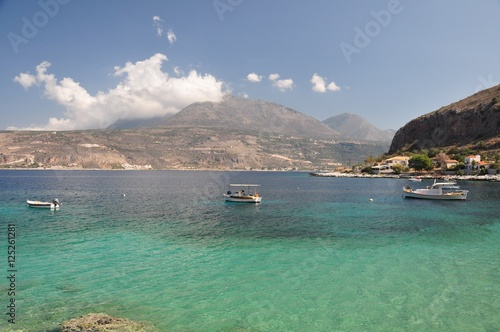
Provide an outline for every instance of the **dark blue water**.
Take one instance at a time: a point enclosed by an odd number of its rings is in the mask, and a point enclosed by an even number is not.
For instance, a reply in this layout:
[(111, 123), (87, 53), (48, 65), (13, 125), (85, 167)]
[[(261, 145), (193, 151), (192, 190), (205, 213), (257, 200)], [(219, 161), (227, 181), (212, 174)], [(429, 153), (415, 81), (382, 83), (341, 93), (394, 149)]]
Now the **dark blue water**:
[[(496, 331), (500, 325), (500, 183), (462, 182), (461, 187), (470, 191), (468, 201), (446, 202), (404, 199), (400, 195), (406, 180), (309, 177), (306, 173), (255, 172), (161, 171), (7, 171), (0, 171), (0, 207), (3, 274), (7, 277), (7, 224), (16, 224), (16, 325), (9, 324), (7, 314), (0, 322), (0, 330), (49, 331), (65, 320), (92, 312), (100, 312), (145, 322), (158, 331), (366, 331), (406, 330), (411, 331)], [(222, 195), (230, 183), (260, 183), (261, 205), (224, 203)], [(26, 199), (49, 200), (56, 197), (64, 204), (59, 211), (38, 210), (26, 207)], [(7, 278), (3, 277), (1, 304), (6, 313), (9, 299)]]

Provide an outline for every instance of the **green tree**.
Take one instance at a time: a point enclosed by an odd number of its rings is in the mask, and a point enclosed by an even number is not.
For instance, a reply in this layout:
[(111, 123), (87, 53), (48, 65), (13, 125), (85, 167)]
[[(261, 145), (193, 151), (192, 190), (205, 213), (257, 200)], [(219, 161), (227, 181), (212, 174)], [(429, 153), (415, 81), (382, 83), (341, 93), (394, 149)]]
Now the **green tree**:
[(370, 165), (374, 164), (377, 160), (377, 159), (370, 155), (364, 160), (365, 164), (366, 165)]
[(457, 147), (452, 147), (448, 152), (448, 154), (453, 155), (459, 154), (460, 153), (460, 149)]
[(401, 174), (404, 170), (405, 172), (405, 166), (404, 166), (400, 164), (396, 164), (392, 166), (392, 168), (394, 172), (394, 173), (399, 174)]
[(416, 155), (409, 160), (409, 164), (410, 168), (414, 168), (417, 171), (428, 170), (432, 170), (433, 168), (432, 162), (429, 157), (425, 154), (419, 154), (421, 155)]

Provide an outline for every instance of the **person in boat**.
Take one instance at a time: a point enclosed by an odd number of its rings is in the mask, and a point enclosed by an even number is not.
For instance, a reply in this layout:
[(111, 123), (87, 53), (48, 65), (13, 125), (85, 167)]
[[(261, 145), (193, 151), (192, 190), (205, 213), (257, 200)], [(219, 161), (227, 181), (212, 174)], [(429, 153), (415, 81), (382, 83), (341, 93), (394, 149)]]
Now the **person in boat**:
[(245, 194), (244, 190), (241, 190), (241, 196), (245, 196)]

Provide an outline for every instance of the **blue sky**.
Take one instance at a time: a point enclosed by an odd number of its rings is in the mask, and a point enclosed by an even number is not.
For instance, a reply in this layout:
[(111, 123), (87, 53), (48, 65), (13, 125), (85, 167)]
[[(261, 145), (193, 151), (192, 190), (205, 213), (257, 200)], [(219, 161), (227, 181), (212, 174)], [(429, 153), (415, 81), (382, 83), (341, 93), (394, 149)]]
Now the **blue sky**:
[(295, 1), (275, 0), (153, 0), (141, 1), (119, 0), (50, 0), (30, 1), (0, 0), (1, 59), (0, 92), (0, 131), (7, 128), (60, 130), (102, 128), (119, 119), (147, 118), (176, 112), (194, 101), (219, 100), (226, 94), (266, 100), (279, 103), (321, 120), (346, 112), (359, 114), (381, 129), (398, 129), (412, 119), (470, 95), (477, 91), (500, 83), (500, 1), (428, 0), (335, 1), (331, 0)]

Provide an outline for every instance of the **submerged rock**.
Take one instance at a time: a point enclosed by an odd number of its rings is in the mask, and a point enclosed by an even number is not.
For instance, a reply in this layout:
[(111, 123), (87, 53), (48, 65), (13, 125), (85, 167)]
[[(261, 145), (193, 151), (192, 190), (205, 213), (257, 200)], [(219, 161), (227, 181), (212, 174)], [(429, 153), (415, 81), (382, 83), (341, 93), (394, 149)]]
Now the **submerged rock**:
[(144, 323), (136, 322), (121, 318), (113, 317), (103, 313), (90, 313), (90, 314), (69, 320), (61, 324), (60, 332), (109, 332), (113, 331), (128, 332), (136, 332), (149, 331)]

